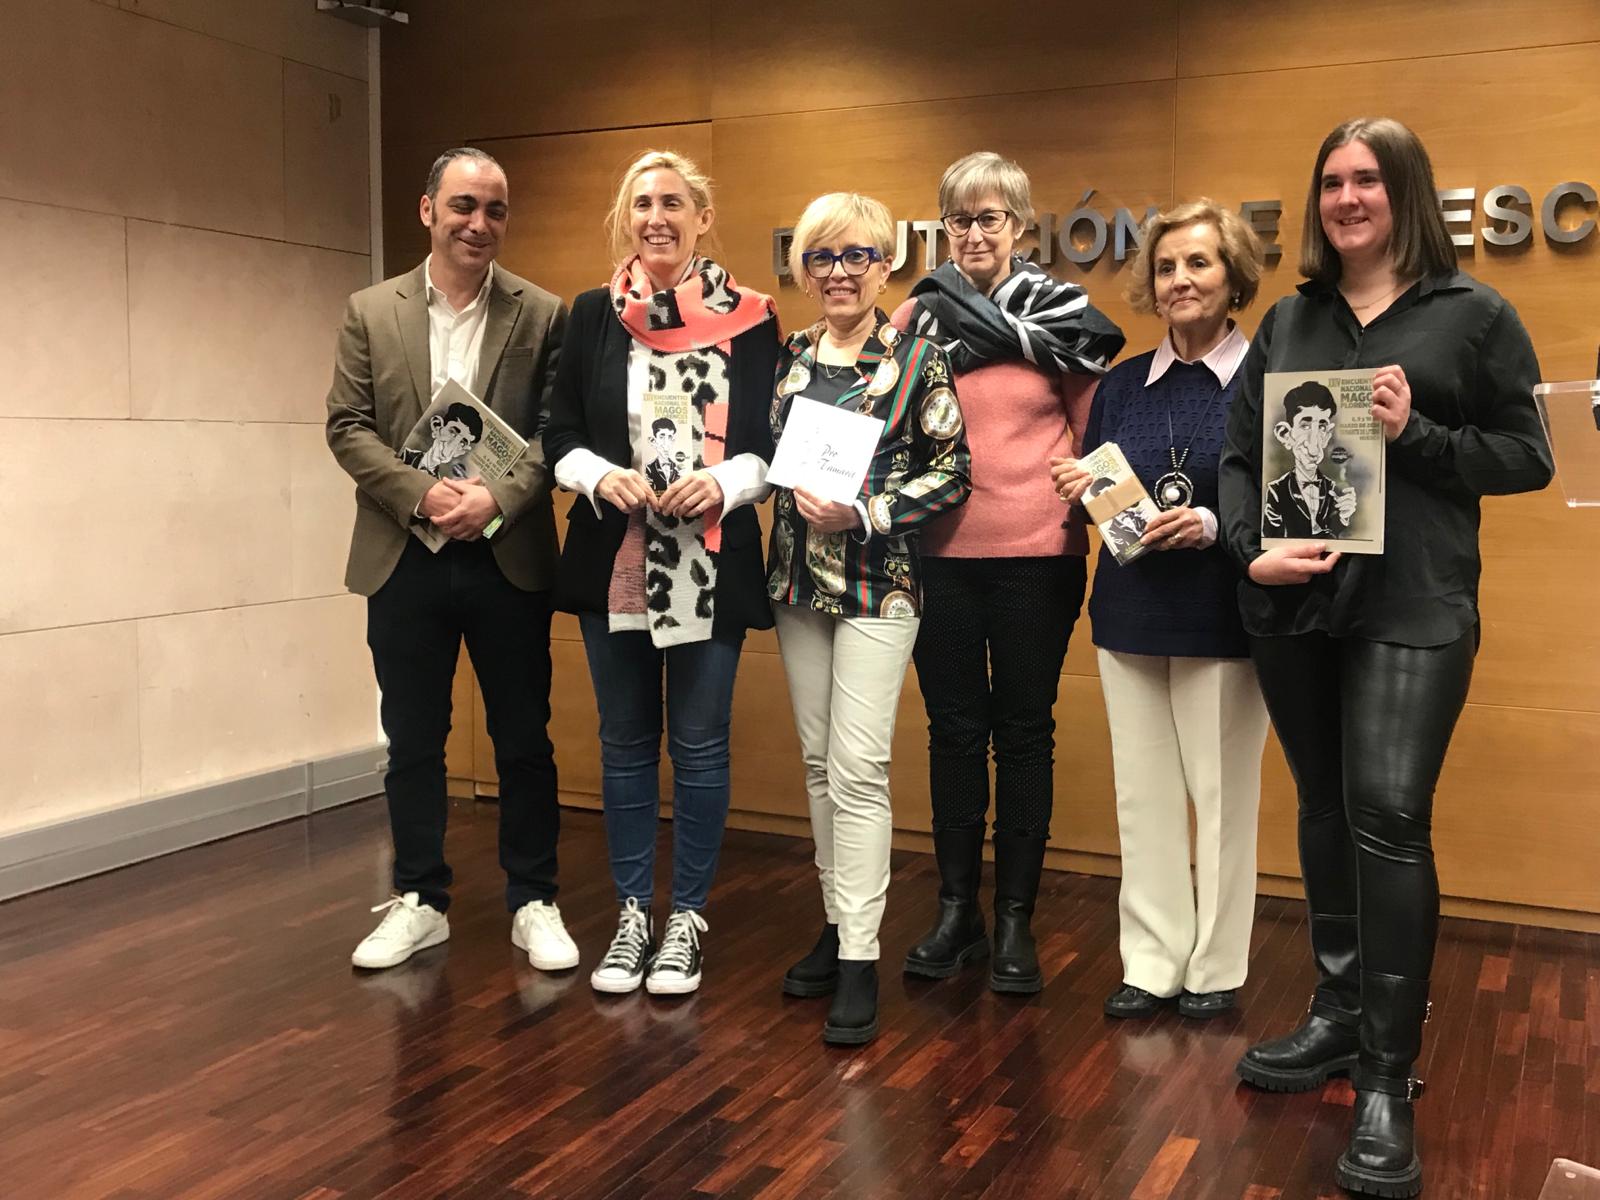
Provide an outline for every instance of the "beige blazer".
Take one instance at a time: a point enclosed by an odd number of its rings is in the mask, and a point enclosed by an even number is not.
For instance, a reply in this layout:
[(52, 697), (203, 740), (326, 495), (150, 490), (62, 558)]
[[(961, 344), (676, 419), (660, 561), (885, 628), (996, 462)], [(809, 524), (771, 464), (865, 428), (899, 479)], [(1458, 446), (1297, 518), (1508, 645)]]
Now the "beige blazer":
[[(384, 585), (405, 547), (417, 507), (434, 480), (429, 474), (401, 462), (396, 453), (421, 416), (432, 393), (425, 272), (421, 264), (409, 273), (355, 293), (348, 302), (328, 398), (327, 440), (339, 464), (355, 479), (357, 511), (345, 581), (351, 591), (370, 596)], [(501, 509), (504, 522), (489, 542), (506, 579), (525, 591), (551, 588), (558, 554), (550, 495), (550, 474), (538, 441), (547, 413), (568, 311), (560, 299), (494, 264), (479, 369), (471, 390), (531, 443), (509, 475), (486, 485)]]

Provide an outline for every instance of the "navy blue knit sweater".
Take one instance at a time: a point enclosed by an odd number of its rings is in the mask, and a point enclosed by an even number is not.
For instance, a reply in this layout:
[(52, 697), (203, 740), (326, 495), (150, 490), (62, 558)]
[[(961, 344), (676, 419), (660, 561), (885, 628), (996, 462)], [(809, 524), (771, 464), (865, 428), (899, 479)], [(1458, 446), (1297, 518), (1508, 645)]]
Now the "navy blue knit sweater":
[[(1094, 645), (1116, 652), (1181, 657), (1245, 657), (1249, 652), (1236, 600), (1240, 574), (1219, 543), (1203, 550), (1183, 549), (1148, 553), (1121, 567), (1103, 547), (1097, 563), (1089, 607)], [(1102, 379), (1094, 399), (1085, 436), (1084, 453), (1106, 442), (1117, 443), (1152, 497), (1159, 477), (1171, 470), (1168, 411), (1178, 454), (1195, 434), (1183, 471), (1194, 483), (1194, 505), (1208, 508), (1220, 518), (1217, 473), (1228, 409), (1238, 389), (1239, 373), (1224, 390), (1208, 366), (1174, 362), (1153, 386), (1144, 385), (1155, 353), (1151, 351), (1120, 363)]]

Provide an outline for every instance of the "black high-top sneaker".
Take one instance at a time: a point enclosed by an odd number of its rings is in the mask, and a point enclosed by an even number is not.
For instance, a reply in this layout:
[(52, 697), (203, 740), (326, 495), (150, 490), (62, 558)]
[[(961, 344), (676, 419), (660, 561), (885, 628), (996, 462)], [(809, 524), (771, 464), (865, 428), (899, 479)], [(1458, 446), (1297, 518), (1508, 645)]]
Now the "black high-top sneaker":
[(598, 992), (617, 994), (632, 992), (640, 986), (655, 950), (649, 909), (640, 907), (636, 899), (630, 897), (620, 911), (617, 930), (603, 959), (591, 974), (591, 986)]
[(699, 913), (687, 910), (677, 910), (669, 917), (658, 949), (649, 967), (645, 985), (649, 993), (659, 995), (679, 995), (691, 993), (698, 989), (701, 979), (702, 953), (698, 935), (708, 929), (707, 924)]

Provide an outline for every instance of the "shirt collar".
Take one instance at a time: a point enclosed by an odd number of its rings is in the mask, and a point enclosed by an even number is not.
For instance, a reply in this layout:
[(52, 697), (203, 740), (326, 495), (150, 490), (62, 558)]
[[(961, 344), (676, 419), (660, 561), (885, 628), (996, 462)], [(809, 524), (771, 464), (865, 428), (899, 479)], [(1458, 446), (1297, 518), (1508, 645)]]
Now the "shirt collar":
[[(1437, 291), (1450, 291), (1471, 290), (1473, 285), (1471, 277), (1456, 267), (1422, 276), (1416, 287), (1418, 299)], [(1318, 295), (1331, 297), (1337, 294), (1337, 281), (1311, 279), (1297, 285), (1297, 292), (1308, 297)]]
[[(431, 275), (431, 253), (424, 261), (424, 276), (427, 303), (431, 306), (437, 301), (448, 306), (449, 302), (444, 293), (434, 285)], [(483, 283), (476, 297), (460, 312), (466, 312), (484, 300), (490, 289), (494, 272), (493, 263), (485, 274)]]
[[(1206, 354), (1196, 361), (1210, 370), (1223, 388), (1229, 385), (1247, 353), (1250, 345), (1230, 319), (1228, 334)], [(1176, 350), (1169, 330), (1156, 350), (1145, 383), (1147, 387), (1157, 382), (1174, 363), (1181, 362)]]

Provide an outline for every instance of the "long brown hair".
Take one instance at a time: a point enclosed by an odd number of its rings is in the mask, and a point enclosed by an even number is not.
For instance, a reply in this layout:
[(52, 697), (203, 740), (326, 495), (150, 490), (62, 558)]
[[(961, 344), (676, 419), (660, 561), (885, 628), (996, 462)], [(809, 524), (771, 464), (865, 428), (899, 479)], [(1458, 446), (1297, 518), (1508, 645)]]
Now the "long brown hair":
[(1342, 263), (1324, 230), (1320, 213), (1321, 182), (1326, 161), (1333, 150), (1357, 140), (1369, 148), (1376, 157), (1394, 221), (1388, 251), (1398, 276), (1409, 279), (1454, 268), (1456, 252), (1440, 210), (1431, 162), (1422, 142), (1407, 126), (1391, 118), (1357, 118), (1342, 123), (1325, 137), (1316, 159), (1307, 196), (1302, 240), (1300, 272), (1309, 279), (1332, 284), (1340, 278)]

